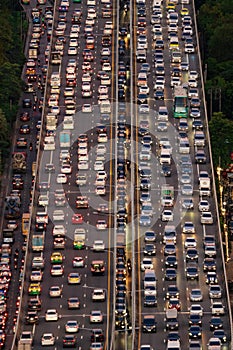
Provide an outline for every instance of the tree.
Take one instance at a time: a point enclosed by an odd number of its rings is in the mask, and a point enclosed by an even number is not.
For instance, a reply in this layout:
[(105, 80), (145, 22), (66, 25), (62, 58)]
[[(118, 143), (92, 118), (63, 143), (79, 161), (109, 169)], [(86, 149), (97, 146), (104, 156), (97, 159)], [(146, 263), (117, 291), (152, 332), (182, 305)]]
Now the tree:
[(226, 118), (223, 113), (214, 113), (209, 124), (210, 136), (211, 140), (212, 152), (214, 165), (216, 168), (221, 161), (221, 167), (225, 167), (229, 164), (230, 160), (230, 154), (233, 149), (233, 122)]

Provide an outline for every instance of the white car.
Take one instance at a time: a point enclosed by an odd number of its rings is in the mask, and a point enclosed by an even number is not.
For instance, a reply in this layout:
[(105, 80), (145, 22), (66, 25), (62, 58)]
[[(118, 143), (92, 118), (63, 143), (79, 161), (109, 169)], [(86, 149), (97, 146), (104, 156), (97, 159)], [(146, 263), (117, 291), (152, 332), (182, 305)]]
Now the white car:
[(85, 261), (83, 257), (79, 256), (75, 257), (74, 257), (72, 262), (72, 266), (75, 267), (84, 267), (85, 265)]
[(55, 343), (55, 335), (54, 337), (53, 333), (44, 333), (41, 338), (41, 345), (43, 346), (47, 346), (54, 345)]
[(59, 286), (51, 286), (49, 289), (49, 296), (52, 297), (61, 297), (62, 292), (62, 288)]
[(65, 214), (63, 210), (54, 210), (53, 215), (53, 221), (64, 221), (65, 219)]
[(108, 142), (108, 138), (106, 133), (100, 133), (98, 136), (98, 142), (100, 143), (104, 143)]
[(105, 245), (103, 240), (95, 240), (93, 244), (93, 251), (98, 251), (96, 252), (100, 251), (100, 252), (105, 250)]
[(38, 199), (38, 205), (41, 206), (48, 206), (49, 204), (49, 197), (46, 195), (40, 195)]
[(88, 170), (89, 168), (89, 162), (84, 160), (80, 160), (79, 162), (78, 160), (78, 170)]
[(209, 204), (208, 200), (201, 200), (198, 205), (198, 208), (200, 212), (206, 211), (208, 212), (210, 208), (210, 204)]
[(106, 194), (106, 190), (105, 185), (98, 185), (97, 187), (96, 185), (95, 194), (98, 195), (105, 195)]
[(55, 225), (53, 228), (52, 235), (53, 233), (53, 236), (59, 235), (60, 236), (65, 236), (66, 232), (67, 232), (66, 228), (62, 225)]
[(51, 276), (62, 276), (64, 274), (64, 270), (62, 266), (63, 265), (52, 265), (51, 270), (50, 269)]
[(191, 43), (186, 43), (185, 46), (185, 53), (189, 54), (190, 53), (194, 53), (195, 51), (194, 45)]
[(68, 48), (68, 55), (77, 55), (78, 51), (77, 47), (72, 47), (72, 46)]
[(47, 309), (45, 316), (45, 320), (48, 321), (58, 321), (59, 315), (58, 317), (58, 313), (56, 309)]
[(91, 74), (87, 72), (88, 73), (83, 73), (82, 78), (82, 83), (85, 82), (91, 83), (92, 78)]
[(91, 113), (93, 110), (93, 108), (91, 104), (83, 104), (82, 107), (82, 112), (85, 113)]
[(189, 309), (190, 316), (191, 315), (200, 315), (202, 318), (203, 314), (203, 307), (199, 304), (192, 304)]
[(91, 310), (90, 319), (90, 323), (103, 323), (103, 315), (101, 311), (99, 310), (93, 310), (92, 312)]
[(164, 221), (173, 221), (174, 219), (174, 215), (172, 211), (171, 210), (167, 210), (167, 209), (163, 211), (161, 215), (161, 220)]
[(75, 320), (68, 320), (65, 325), (65, 331), (68, 333), (75, 333), (79, 331), (79, 323)]
[(57, 183), (60, 184), (66, 184), (68, 180), (67, 176), (64, 174), (58, 174), (56, 180)]
[(111, 51), (110, 48), (102, 48), (101, 53), (102, 56), (110, 56), (111, 55)]
[(75, 38), (71, 38), (69, 44), (70, 47), (74, 47), (77, 48), (78, 46), (78, 40)]
[(211, 311), (212, 315), (224, 315), (225, 313), (225, 308), (222, 303), (221, 301), (213, 301), (211, 304)]
[(213, 217), (211, 212), (207, 211), (203, 211), (201, 214), (201, 224), (213, 224)]
[(185, 240), (185, 241), (184, 245), (185, 249), (190, 248), (196, 248), (197, 246), (197, 242), (195, 238), (191, 237), (187, 237)]
[(213, 338), (210, 338), (208, 343), (207, 346), (208, 346), (207, 350), (221, 350), (222, 348), (222, 344), (220, 339), (215, 337), (211, 337)]
[(94, 289), (92, 293), (92, 301), (105, 301), (106, 297), (106, 293), (104, 289)]
[(144, 271), (148, 269), (154, 269), (153, 262), (151, 258), (149, 258), (145, 257), (141, 262), (141, 271)]
[(97, 171), (104, 171), (104, 162), (102, 161), (95, 161), (94, 166), (94, 170)]
[(30, 281), (34, 282), (38, 282), (42, 281), (43, 274), (41, 270), (39, 269), (35, 270), (32, 270), (30, 277)]
[(97, 220), (96, 225), (96, 229), (100, 231), (102, 230), (106, 230), (107, 228), (107, 224), (106, 220)]

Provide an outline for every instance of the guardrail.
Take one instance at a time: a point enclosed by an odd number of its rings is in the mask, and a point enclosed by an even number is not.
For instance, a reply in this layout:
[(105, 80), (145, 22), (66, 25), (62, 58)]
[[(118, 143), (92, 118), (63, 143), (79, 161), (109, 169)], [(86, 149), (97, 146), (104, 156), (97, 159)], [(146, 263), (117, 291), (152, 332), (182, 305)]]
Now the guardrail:
[[(11, 350), (16, 350), (17, 348), (17, 341), (19, 338), (22, 326), (21, 321), (22, 323), (22, 312), (24, 289), (25, 280), (26, 272), (27, 260), (29, 245), (29, 239), (27, 239), (27, 243), (23, 271), (23, 276), (20, 293), (20, 298), (19, 311), (15, 328), (14, 338), (12, 343)], [(39, 166), (41, 154), (41, 147), (43, 128), (42, 126), (40, 130), (39, 141), (39, 145), (37, 153), (36, 162), (35, 180), (33, 184), (32, 195), (31, 209), (30, 213), (31, 213), (30, 217), (29, 226), (29, 235), (30, 235), (32, 220), (33, 210), (36, 190), (36, 186), (39, 169)], [(51, 44), (48, 60), (48, 65), (46, 77), (44, 96), (46, 96), (47, 90), (48, 79), (49, 71), (50, 59), (51, 49), (52, 45)], [(55, 17), (55, 10), (57, 6), (57, 0), (55, 0), (54, 3), (53, 11), (53, 15), (52, 32), (53, 33), (54, 29)], [(41, 114), (41, 119), (42, 125), (43, 127), (44, 122), (45, 100), (44, 101)], [(31, 25), (29, 25), (29, 30), (31, 30)], [(53, 39), (53, 35), (52, 35), (50, 41)], [(28, 30), (28, 34), (29, 36), (29, 32)]]
[(202, 89), (204, 112), (206, 127), (206, 132), (208, 143), (210, 158), (210, 162), (213, 180), (213, 187), (214, 197), (217, 215), (218, 229), (221, 253), (223, 265), (223, 269), (225, 280), (225, 286), (227, 299), (229, 316), (231, 328), (231, 341), (229, 349), (232, 349), (233, 330), (232, 317), (231, 307), (228, 287), (227, 283), (227, 279), (225, 263), (224, 255), (222, 238), (221, 234), (221, 230), (219, 216), (219, 212), (215, 182), (215, 178), (214, 167), (212, 158), (212, 154), (210, 138), (208, 123), (208, 119), (206, 102), (204, 86), (204, 79), (202, 69), (202, 62), (201, 58), (199, 40), (197, 22), (196, 17), (195, 0), (192, 0), (193, 12), (194, 23), (196, 39), (197, 41), (197, 53), (200, 70), (201, 83)]

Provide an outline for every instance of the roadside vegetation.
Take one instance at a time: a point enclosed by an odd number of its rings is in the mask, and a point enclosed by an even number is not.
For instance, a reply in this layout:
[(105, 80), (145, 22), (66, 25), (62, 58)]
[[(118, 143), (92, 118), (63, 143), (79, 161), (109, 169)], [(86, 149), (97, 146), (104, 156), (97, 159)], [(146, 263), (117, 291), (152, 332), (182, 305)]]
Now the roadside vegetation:
[(25, 59), (23, 53), (23, 34), (25, 33), (27, 24), (25, 20), (18, 1), (1, 0), (0, 9), (0, 90), (0, 126), (1, 124), (0, 133), (0, 174), (6, 157), (9, 155), (9, 151), (11, 140), (11, 136), (12, 126), (14, 122), (18, 108), (18, 103), (23, 84), (21, 78), (22, 67)]
[(233, 25), (233, 0), (199, 0), (197, 4), (198, 21), (203, 62), (203, 68), (205, 67), (207, 73), (206, 78), (205, 90), (209, 115), (213, 158), (215, 169), (220, 163), (221, 167), (225, 167), (231, 162), (230, 155), (233, 150)]

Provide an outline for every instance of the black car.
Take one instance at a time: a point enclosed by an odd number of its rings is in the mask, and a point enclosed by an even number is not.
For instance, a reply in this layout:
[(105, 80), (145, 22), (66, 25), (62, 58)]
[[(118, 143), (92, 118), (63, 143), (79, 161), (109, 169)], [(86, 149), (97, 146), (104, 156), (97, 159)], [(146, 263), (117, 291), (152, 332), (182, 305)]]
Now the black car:
[(146, 244), (144, 248), (144, 255), (149, 255), (147, 256), (155, 255), (156, 253), (156, 248), (155, 244)]
[(165, 260), (165, 264), (167, 267), (171, 267), (176, 268), (177, 266), (177, 260), (176, 256), (172, 255), (168, 255), (170, 256), (167, 256)]
[(195, 159), (196, 163), (201, 164), (205, 164), (207, 159), (206, 160), (206, 155), (204, 150), (197, 150), (195, 154)]
[(163, 164), (161, 168), (161, 175), (164, 175), (166, 177), (170, 177), (171, 175), (171, 167), (172, 166)]
[(167, 268), (165, 271), (165, 280), (167, 280), (171, 281), (176, 280), (177, 274), (176, 269), (174, 268)]
[(201, 338), (202, 333), (202, 329), (201, 329), (200, 325), (191, 325), (189, 329), (189, 338), (193, 339), (197, 339)]
[(75, 335), (66, 334), (63, 338), (63, 347), (68, 347), (75, 348), (77, 344), (77, 339)]
[(153, 307), (157, 306), (157, 300), (156, 296), (152, 295), (146, 295), (144, 298), (144, 306), (147, 307)]
[(164, 100), (164, 90), (160, 89), (157, 89), (154, 94), (154, 98), (157, 100)]
[(103, 330), (98, 328), (99, 329), (93, 329), (92, 331), (91, 338), (91, 342), (103, 342), (104, 340), (104, 335)]
[(31, 108), (32, 107), (32, 103), (31, 99), (24, 99), (22, 104), (23, 108)]
[(179, 294), (180, 296), (178, 288), (176, 285), (169, 285), (166, 292), (166, 299), (175, 298), (179, 298)]
[(144, 315), (142, 324), (142, 328), (143, 332), (152, 333), (157, 331), (157, 323), (155, 319), (155, 316), (153, 315)]
[(25, 320), (26, 324), (33, 324), (38, 323), (39, 319), (37, 311), (28, 311), (26, 315)]
[(196, 314), (191, 314), (189, 318), (189, 325), (197, 325), (201, 326), (202, 324), (202, 319), (200, 315)]
[(210, 321), (210, 329), (211, 331), (222, 328), (223, 326), (223, 322), (221, 318), (222, 317), (217, 316), (213, 316)]
[(41, 309), (41, 300), (38, 298), (30, 298), (28, 304), (28, 310), (34, 311), (37, 310), (35, 311), (40, 311)]

